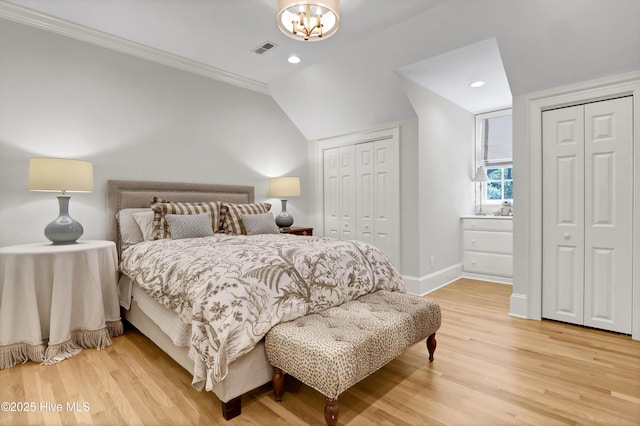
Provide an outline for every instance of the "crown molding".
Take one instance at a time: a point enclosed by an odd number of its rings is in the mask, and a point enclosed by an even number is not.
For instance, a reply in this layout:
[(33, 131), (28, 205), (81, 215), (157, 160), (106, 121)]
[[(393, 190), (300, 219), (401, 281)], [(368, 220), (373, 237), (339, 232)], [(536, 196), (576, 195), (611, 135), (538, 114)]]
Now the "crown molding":
[(239, 76), (192, 60), (115, 36), (64, 20), (47, 15), (0, 0), (0, 18), (23, 24), (55, 33), (133, 56), (209, 78), (225, 83), (264, 94), (270, 94), (266, 84)]

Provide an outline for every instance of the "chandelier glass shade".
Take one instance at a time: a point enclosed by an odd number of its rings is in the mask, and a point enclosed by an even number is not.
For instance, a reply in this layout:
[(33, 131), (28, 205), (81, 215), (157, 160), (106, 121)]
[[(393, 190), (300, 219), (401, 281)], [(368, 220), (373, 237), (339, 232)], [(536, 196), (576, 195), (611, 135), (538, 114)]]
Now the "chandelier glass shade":
[(339, 0), (278, 0), (278, 12), (277, 19), (279, 27), (284, 34), (295, 39), (307, 41), (315, 41), (325, 39), (333, 35), (337, 30), (339, 26)]

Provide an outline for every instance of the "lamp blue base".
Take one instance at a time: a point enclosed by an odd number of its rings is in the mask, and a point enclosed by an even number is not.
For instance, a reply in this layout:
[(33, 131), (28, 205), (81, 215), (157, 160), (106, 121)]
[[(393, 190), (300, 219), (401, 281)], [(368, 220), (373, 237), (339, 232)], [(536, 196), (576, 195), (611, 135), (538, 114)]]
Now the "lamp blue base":
[(68, 211), (68, 206), (70, 197), (61, 195), (57, 197), (59, 201), (59, 217), (50, 223), (45, 227), (44, 234), (54, 245), (75, 244), (82, 235), (83, 233), (83, 228), (81, 224), (69, 216)]
[(286, 211), (287, 200), (281, 200), (282, 204), (282, 211), (275, 219), (276, 225), (281, 228), (286, 229), (290, 228), (294, 221), (293, 217)]

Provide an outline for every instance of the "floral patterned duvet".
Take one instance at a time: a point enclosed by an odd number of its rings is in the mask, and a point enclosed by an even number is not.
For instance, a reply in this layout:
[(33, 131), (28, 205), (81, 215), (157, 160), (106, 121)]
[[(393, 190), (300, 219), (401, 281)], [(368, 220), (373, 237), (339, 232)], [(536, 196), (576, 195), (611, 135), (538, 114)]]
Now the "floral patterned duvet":
[(228, 364), (254, 347), (274, 325), (329, 308), (378, 290), (405, 291), (404, 284), (398, 272), (380, 250), (363, 242), (278, 234), (247, 236), (217, 234), (211, 237), (176, 240), (166, 239), (139, 243), (122, 252), (121, 270), (156, 300), (179, 315), (183, 321), (192, 325), (190, 357), (195, 360), (194, 388), (210, 390), (227, 375)]

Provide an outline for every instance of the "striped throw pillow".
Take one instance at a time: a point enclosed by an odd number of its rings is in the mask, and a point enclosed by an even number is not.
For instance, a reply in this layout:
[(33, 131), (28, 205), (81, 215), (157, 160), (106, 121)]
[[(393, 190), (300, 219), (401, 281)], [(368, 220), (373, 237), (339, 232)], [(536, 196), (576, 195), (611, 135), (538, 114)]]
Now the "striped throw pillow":
[(226, 233), (240, 235), (246, 235), (247, 232), (242, 221), (242, 215), (260, 214), (269, 212), (271, 205), (270, 203), (261, 203), (241, 204), (225, 203), (227, 211), (223, 220), (224, 225), (222, 230)]
[(221, 216), (224, 210), (221, 202), (198, 202), (194, 203), (178, 202), (170, 202), (154, 197), (151, 199), (151, 207), (154, 213), (154, 223), (153, 221), (154, 232), (153, 239), (171, 238), (170, 228), (166, 218), (166, 214), (197, 214), (208, 213), (211, 215), (212, 231), (219, 232), (221, 220)]

